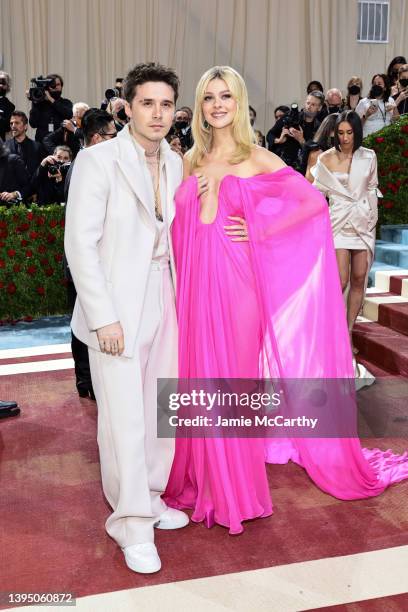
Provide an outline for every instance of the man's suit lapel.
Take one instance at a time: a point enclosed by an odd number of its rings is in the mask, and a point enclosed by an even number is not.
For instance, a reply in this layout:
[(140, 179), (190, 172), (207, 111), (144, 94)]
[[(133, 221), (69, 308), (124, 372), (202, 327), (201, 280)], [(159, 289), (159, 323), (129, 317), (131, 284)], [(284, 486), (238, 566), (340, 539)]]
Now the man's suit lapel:
[(128, 131), (128, 126), (126, 126), (119, 134), (117, 138), (119, 146), (119, 155), (116, 161), (119, 167), (141, 204), (145, 209), (154, 224), (153, 212), (152, 208), (149, 204), (154, 196), (152, 192), (150, 192), (147, 184), (145, 175), (141, 166), (140, 161)]

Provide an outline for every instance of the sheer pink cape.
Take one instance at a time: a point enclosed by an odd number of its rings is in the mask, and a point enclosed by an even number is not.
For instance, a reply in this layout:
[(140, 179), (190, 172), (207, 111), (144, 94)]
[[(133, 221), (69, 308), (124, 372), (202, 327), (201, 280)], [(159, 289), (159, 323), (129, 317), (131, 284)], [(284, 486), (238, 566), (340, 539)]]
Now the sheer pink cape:
[[(325, 198), (299, 174), (288, 167), (270, 174), (263, 174), (248, 178), (226, 176), (220, 184), (219, 199), (219, 212), (244, 215), (248, 225), (250, 260), (255, 281), (263, 335), (263, 345), (260, 357), (259, 377), (288, 378), (354, 378), (351, 351), (327, 205)], [(265, 462), (282, 463), (292, 460), (303, 466), (312, 480), (324, 491), (340, 499), (356, 499), (378, 495), (389, 485), (408, 477), (408, 455), (397, 456), (390, 451), (362, 449), (358, 438), (280, 439), (265, 439)], [(192, 251), (199, 222), (200, 203), (197, 197), (197, 180), (190, 176), (180, 187), (176, 196), (176, 217), (172, 232), (177, 271), (177, 307), (179, 327), (179, 377), (189, 377), (188, 365), (192, 348), (189, 338), (191, 327), (195, 325), (194, 306), (191, 302), (190, 285), (194, 273)], [(228, 248), (231, 265), (239, 265), (239, 249)], [(180, 461), (183, 445), (179, 445), (174, 465), (188, 464), (188, 455)], [(236, 210), (227, 209), (227, 199), (236, 201)], [(178, 478), (177, 472), (173, 471), (171, 479)], [(218, 326), (215, 319), (211, 325)]]

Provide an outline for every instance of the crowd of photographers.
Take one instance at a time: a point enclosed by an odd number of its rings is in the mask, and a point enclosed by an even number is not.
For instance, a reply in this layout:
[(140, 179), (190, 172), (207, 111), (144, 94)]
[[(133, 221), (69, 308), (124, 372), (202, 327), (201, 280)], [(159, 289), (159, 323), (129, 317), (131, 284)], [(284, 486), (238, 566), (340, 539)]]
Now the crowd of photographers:
[[(58, 73), (32, 79), (27, 95), (31, 103), (29, 116), (16, 108), (6, 95), (10, 92), (11, 82), (8, 73), (0, 72), (0, 205), (10, 205), (20, 201), (44, 204), (65, 202), (64, 188), (67, 173), (79, 150), (84, 146), (83, 120), (89, 115), (102, 110), (112, 123), (112, 131), (98, 134), (102, 140), (115, 136), (128, 121), (122, 96), (123, 78), (117, 78), (113, 87), (106, 90), (100, 109), (92, 109), (84, 102), (73, 103), (62, 95), (63, 79)], [(373, 75), (365, 97), (361, 78), (354, 76), (348, 82), (345, 96), (336, 88), (325, 91), (320, 81), (311, 81), (307, 87), (303, 109), (296, 104), (278, 106), (275, 110), (275, 123), (265, 136), (256, 128), (256, 110), (249, 107), (250, 118), (258, 144), (274, 152), (288, 164), (307, 176), (310, 154), (315, 150), (323, 151), (331, 146), (332, 122), (329, 117), (347, 109), (355, 110), (361, 117), (365, 136), (380, 129), (402, 114), (408, 113), (408, 65), (404, 57), (398, 56), (392, 60), (386, 72)], [(173, 126), (167, 138), (172, 148), (182, 155), (193, 145), (191, 126), (193, 110), (184, 106), (177, 109)], [(27, 131), (29, 126), (35, 129), (35, 139), (28, 138)]]

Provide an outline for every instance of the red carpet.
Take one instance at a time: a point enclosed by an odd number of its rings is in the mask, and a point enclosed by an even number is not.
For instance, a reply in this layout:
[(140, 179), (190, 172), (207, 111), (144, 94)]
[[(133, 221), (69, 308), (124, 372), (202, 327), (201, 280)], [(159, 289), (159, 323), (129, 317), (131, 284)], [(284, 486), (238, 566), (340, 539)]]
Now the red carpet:
[[(396, 485), (379, 497), (363, 501), (345, 502), (336, 500), (318, 490), (310, 481), (302, 469), (292, 464), (284, 466), (269, 466), (268, 471), (275, 511), (272, 517), (247, 523), (244, 535), (231, 537), (225, 528), (218, 527), (208, 530), (201, 525), (191, 525), (178, 533), (159, 531), (155, 537), (164, 567), (159, 574), (145, 577), (132, 573), (124, 565), (121, 551), (104, 531), (104, 522), (109, 512), (100, 488), (98, 457), (95, 437), (96, 405), (88, 400), (79, 400), (74, 391), (72, 370), (1, 377), (1, 397), (18, 399), (23, 411), (21, 417), (0, 421), (1, 536), (0, 565), (2, 591), (37, 592), (72, 592), (77, 596), (266, 567), (333, 556), (357, 553), (408, 544), (408, 482)], [(404, 451), (408, 440), (369, 440), (369, 446), (393, 447), (397, 451)]]
[(353, 344), (359, 351), (358, 356), (366, 359), (384, 369), (396, 374), (408, 377), (408, 336), (402, 334), (397, 331), (374, 322), (369, 323), (356, 323), (353, 329)]

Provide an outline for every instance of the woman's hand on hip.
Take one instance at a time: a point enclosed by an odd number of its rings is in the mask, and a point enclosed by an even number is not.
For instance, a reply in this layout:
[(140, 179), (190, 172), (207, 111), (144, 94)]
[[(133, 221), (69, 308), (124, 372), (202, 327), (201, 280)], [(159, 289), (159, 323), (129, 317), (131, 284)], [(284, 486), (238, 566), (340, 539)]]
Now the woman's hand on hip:
[(226, 235), (231, 237), (231, 241), (249, 241), (247, 224), (245, 219), (241, 217), (231, 216), (226, 217), (232, 221), (236, 221), (236, 224), (232, 225), (224, 226), (225, 231)]

